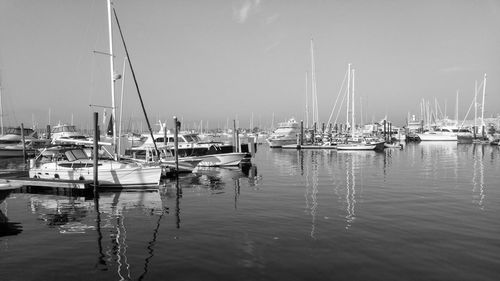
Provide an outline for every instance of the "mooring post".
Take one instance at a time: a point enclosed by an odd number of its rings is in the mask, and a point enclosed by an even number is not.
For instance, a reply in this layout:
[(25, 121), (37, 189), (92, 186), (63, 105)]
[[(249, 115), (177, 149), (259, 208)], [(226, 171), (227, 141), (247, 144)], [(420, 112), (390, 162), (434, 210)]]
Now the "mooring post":
[[(165, 124), (163, 128), (164, 132), (164, 136), (163, 134), (164, 140), (164, 153), (166, 158), (167, 146), (167, 132), (166, 121)], [(161, 155), (158, 156), (160, 160), (161, 162)], [(174, 125), (177, 126), (177, 124)]]
[(301, 120), (300, 127), (300, 145), (302, 146), (304, 142), (304, 124), (303, 120)]
[(174, 115), (174, 122), (175, 126), (174, 133), (174, 143), (175, 159), (175, 163), (176, 170), (175, 172), (177, 178), (178, 176), (179, 167), (178, 160), (179, 162), (178, 151), (178, 134), (179, 126), (176, 115), (175, 117)]
[(94, 192), (94, 196), (97, 196), (98, 176), (98, 140), (99, 136), (98, 121), (98, 113), (94, 112), (93, 118), (94, 116), (94, 131), (93, 152), (93, 178)]
[(22, 122), (21, 124), (21, 136), (22, 140), (23, 154), (23, 163), (26, 163), (26, 150), (25, 143), (24, 126)]
[(238, 152), (237, 143), (236, 126), (236, 122), (233, 118), (233, 145), (234, 147), (233, 152)]
[(51, 126), (49, 125), (47, 125), (46, 130), (46, 139), (50, 140), (51, 138)]

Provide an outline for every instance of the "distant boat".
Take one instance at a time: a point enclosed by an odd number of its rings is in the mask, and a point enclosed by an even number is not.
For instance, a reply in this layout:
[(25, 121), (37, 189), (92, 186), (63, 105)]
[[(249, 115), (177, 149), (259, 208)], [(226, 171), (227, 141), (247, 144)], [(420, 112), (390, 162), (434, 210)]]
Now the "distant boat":
[(443, 127), (441, 128), (437, 128), (433, 130), (422, 133), (417, 134), (420, 140), (423, 141), (458, 141), (458, 133), (455, 131), (450, 127)]
[(277, 148), (281, 147), (285, 145), (296, 144), (297, 142), (297, 138), (300, 133), (300, 127), (298, 123), (297, 123), (295, 119), (291, 118), (286, 122), (279, 123), (278, 128), (271, 134), (267, 140), (269, 147), (273, 148)]
[[(0, 136), (0, 157), (23, 157), (23, 151), (29, 156), (33, 156), (38, 148), (45, 146), (48, 142), (46, 140), (38, 139), (37, 134), (33, 129), (29, 128), (24, 128), (23, 132), (20, 127), (15, 128), (11, 127), (13, 128), (8, 128), (3, 136)], [(25, 143), (23, 149), (23, 144), (22, 133), (24, 133), (24, 139)]]
[(66, 142), (69, 143), (73, 144), (78, 141), (87, 141), (90, 139), (89, 138), (78, 131), (74, 125), (61, 124), (59, 123), (58, 125), (54, 126), (51, 132), (51, 140), (52, 144), (61, 144)]

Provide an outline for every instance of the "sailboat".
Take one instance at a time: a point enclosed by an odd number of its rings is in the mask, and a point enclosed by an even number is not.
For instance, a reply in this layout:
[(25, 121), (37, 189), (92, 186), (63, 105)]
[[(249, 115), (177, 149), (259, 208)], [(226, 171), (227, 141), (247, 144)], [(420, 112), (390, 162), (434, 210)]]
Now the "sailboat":
[[(73, 147), (69, 148), (63, 147), (46, 148), (37, 158), (32, 160), (30, 164), (29, 176), (33, 178), (71, 180), (89, 180), (93, 179), (94, 173), (94, 166), (90, 151), (83, 148)], [(159, 164), (137, 163), (139, 162), (120, 160), (116, 152), (116, 126), (113, 126), (113, 141), (114, 151), (112, 158), (104, 159), (100, 159), (98, 165), (98, 174), (99, 186), (122, 188), (132, 187), (136, 188), (145, 186), (158, 185), (160, 181), (162, 173), (162, 169)], [(112, 10), (111, 1), (107, 0), (108, 16), (109, 42), (109, 49), (111, 80), (112, 110), (112, 119), (114, 120), (115, 112), (114, 83), (118, 77), (114, 73), (114, 60), (112, 40)]]
[[(344, 143), (337, 144), (336, 148), (338, 151), (353, 150), (357, 151), (362, 150), (383, 150), (385, 141), (378, 141), (380, 140), (366, 138), (362, 136), (356, 136), (355, 133), (355, 102), (354, 96), (355, 90), (354, 86), (355, 78), (355, 70), (351, 68), (351, 64), (348, 64), (348, 75), (347, 98), (347, 111), (346, 118), (348, 126), (350, 125), (351, 131), (351, 137), (346, 139), (348, 140)], [(351, 122), (349, 125), (349, 109), (351, 106)], [(350, 87), (352, 82), (352, 93)], [(350, 105), (349, 100), (352, 100)], [(352, 80), (350, 79), (352, 74)]]

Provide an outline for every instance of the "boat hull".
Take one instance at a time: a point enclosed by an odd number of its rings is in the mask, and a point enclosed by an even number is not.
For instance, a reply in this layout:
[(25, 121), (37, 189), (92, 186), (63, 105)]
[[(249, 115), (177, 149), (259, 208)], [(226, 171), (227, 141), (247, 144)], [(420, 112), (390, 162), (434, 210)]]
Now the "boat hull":
[(284, 139), (267, 139), (267, 141), (269, 145), (270, 148), (279, 148), (286, 145), (292, 145), (297, 143), (297, 139), (296, 138), (292, 138), (288, 139), (282, 138)]
[(424, 133), (422, 134), (417, 134), (420, 140), (423, 141), (457, 141), (458, 139), (457, 135), (455, 134), (428, 134)]
[(348, 151), (346, 150), (354, 151), (373, 150), (374, 150), (378, 147), (377, 146), (376, 144), (338, 144), (337, 146), (337, 150), (342, 151)]
[[(104, 165), (98, 168), (98, 178), (99, 186), (106, 187), (118, 187), (123, 188), (132, 187), (136, 188), (148, 186), (158, 185), (161, 177), (162, 169), (160, 166), (143, 166), (121, 167), (118, 165), (111, 167), (108, 165)], [(90, 164), (85, 167), (76, 167), (77, 165), (65, 167), (61, 167), (56, 163), (46, 163), (38, 167), (30, 168), (29, 173), (30, 178), (50, 179), (73, 180), (92, 180), (94, 176), (93, 168)]]
[(233, 166), (237, 166), (243, 162), (247, 162), (251, 156), (249, 153), (240, 153), (237, 152), (233, 153), (215, 154), (197, 157), (202, 161), (197, 165), (200, 167), (214, 167)]

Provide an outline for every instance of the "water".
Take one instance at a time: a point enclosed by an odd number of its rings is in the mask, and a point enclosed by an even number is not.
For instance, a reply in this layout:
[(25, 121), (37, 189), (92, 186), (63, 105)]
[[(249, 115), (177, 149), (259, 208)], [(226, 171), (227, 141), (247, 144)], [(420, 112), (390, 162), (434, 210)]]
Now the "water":
[(500, 275), (500, 159), (500, 147), (446, 143), (408, 144), (404, 150), (387, 150), (383, 152), (288, 151), (260, 146), (252, 167), (244, 169), (205, 169), (198, 175), (183, 176), (179, 182), (168, 182), (157, 192), (142, 192), (102, 193), (98, 202), (91, 198), (63, 196), (48, 192), (44, 194), (12, 193), (0, 205), (0, 280), (9, 280), (497, 280)]

